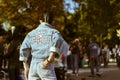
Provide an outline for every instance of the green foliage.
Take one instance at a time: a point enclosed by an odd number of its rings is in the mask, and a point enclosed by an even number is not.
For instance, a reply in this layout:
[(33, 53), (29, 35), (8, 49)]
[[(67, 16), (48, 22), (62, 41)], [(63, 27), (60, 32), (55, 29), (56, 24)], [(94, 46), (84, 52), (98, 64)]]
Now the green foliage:
[[(44, 16), (43, 18), (45, 12), (52, 13), (53, 13), (53, 20), (55, 23), (56, 28), (60, 30), (63, 25), (63, 22), (59, 19), (63, 19), (61, 17), (64, 13), (64, 11), (63, 0), (1, 0), (0, 5), (0, 22), (1, 24), (5, 22), (10, 22), (8, 23), (12, 26), (16, 26), (16, 27), (21, 26), (22, 28), (24, 25), (23, 32), (21, 34), (25, 35), (27, 33), (31, 30), (37, 27), (39, 23), (40, 18), (41, 19), (44, 20)], [(8, 31), (6, 36), (9, 38), (10, 36), (11, 38), (11, 31)], [(19, 31), (20, 30), (22, 29), (19, 27)], [(6, 39), (9, 40), (11, 39)]]
[(61, 14), (58, 13), (63, 13), (63, 1), (61, 0), (51, 0), (53, 1), (47, 0), (1, 0), (4, 2), (1, 2), (7, 5), (6, 7), (2, 7), (0, 10), (0, 18), (1, 16), (0, 22), (9, 21), (11, 21), (9, 22), (13, 25), (19, 25), (23, 24), (24, 26), (31, 25), (34, 27), (33, 25), (36, 24), (35, 26), (37, 26), (39, 24), (39, 20), (44, 18), (43, 17), (45, 11), (54, 13), (54, 17), (57, 17), (55, 16), (59, 17)]
[[(79, 29), (78, 27), (79, 36), (83, 38), (80, 40), (86, 39), (87, 41), (89, 37), (92, 36), (96, 37), (99, 43), (102, 45), (102, 42), (110, 40), (113, 40), (113, 35), (112, 35), (114, 31), (119, 28), (118, 22), (119, 24), (120, 20), (120, 15), (119, 11), (120, 7), (120, 1), (116, 0), (73, 0), (77, 2), (78, 2), (79, 6), (77, 10), (75, 11), (79, 11), (79, 15), (80, 17), (79, 19), (75, 18), (71, 18), (75, 20), (73, 21), (78, 21)], [(78, 14), (78, 12), (75, 12), (74, 15)], [(114, 36), (116, 36), (115, 34)]]
[[(102, 45), (102, 43), (111, 40), (116, 43), (117, 42), (119, 38), (117, 37), (115, 33), (116, 29), (120, 29), (119, 27), (120, 25), (117, 23), (120, 23), (120, 11), (119, 13), (120, 7), (120, 1), (118, 0), (72, 0), (78, 3), (78, 7), (75, 8), (74, 13), (70, 13), (70, 12), (64, 10), (64, 4), (63, 6), (64, 0), (1, 0), (0, 3), (0, 23), (7, 22), (14, 26), (18, 26), (19, 25), (24, 26), (27, 31), (27, 32), (38, 26), (39, 22), (39, 20), (44, 18), (43, 16), (45, 12), (48, 12), (53, 14), (53, 20), (55, 28), (57, 28), (62, 34), (67, 41), (72, 40), (77, 37), (84, 42), (88, 42), (88, 39), (92, 36), (96, 37), (99, 43)], [(86, 44), (88, 43), (83, 43)], [(113, 35), (114, 33), (114, 37)], [(114, 38), (116, 39), (113, 39)]]

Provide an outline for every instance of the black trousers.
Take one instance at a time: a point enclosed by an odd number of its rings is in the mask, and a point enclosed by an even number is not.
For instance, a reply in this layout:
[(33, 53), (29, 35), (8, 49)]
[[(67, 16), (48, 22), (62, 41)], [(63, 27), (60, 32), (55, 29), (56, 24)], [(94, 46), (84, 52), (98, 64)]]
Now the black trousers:
[(9, 61), (8, 63), (8, 70), (9, 76), (9, 80), (20, 80), (19, 74), (20, 76), (20, 71), (19, 64), (9, 64)]
[(0, 72), (2, 68), (2, 66), (3, 56), (0, 56)]

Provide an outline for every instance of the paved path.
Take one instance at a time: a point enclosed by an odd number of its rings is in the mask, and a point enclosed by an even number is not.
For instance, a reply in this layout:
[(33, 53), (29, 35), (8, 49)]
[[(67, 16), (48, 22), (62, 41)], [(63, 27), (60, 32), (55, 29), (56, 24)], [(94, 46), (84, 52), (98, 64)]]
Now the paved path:
[[(108, 68), (103, 68), (103, 66), (100, 70), (100, 71), (102, 74), (102, 76), (100, 77), (95, 76), (97, 77), (88, 77), (90, 74), (90, 69), (88, 67), (80, 68), (79, 71), (79, 75), (78, 76), (70, 73), (72, 73), (72, 70), (68, 70), (66, 74), (67, 78), (66, 76), (66, 80), (120, 80), (120, 68), (117, 67), (116, 64), (112, 63), (110, 63)], [(1, 80), (9, 80), (7, 79), (0, 79)]]
[(101, 68), (100, 71), (102, 74), (102, 76), (100, 77), (95, 76), (97, 77), (88, 77), (90, 74), (90, 69), (88, 68), (81, 68), (79, 71), (79, 75), (78, 76), (70, 73), (73, 71), (69, 70), (68, 70), (67, 74), (65, 75), (67, 75), (67, 79), (65, 80), (120, 80), (120, 68), (119, 68), (115, 65), (111, 66), (107, 67), (109, 68)]

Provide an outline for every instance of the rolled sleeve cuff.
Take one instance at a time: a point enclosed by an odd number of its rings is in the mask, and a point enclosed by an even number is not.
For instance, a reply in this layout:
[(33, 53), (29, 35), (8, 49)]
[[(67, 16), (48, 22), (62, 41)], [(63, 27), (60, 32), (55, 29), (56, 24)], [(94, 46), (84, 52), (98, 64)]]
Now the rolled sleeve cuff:
[(50, 50), (51, 52), (55, 52), (59, 54), (60, 54), (60, 52), (59, 48), (53, 47), (51, 47)]
[(23, 57), (20, 57), (19, 60), (22, 61), (27, 61), (27, 58)]

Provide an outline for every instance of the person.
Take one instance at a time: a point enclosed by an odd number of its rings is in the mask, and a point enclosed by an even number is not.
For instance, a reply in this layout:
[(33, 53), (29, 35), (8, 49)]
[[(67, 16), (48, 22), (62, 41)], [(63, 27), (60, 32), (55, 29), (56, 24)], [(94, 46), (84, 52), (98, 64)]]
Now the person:
[(71, 65), (72, 71), (73, 74), (78, 74), (79, 69), (78, 62), (79, 62), (78, 59), (78, 55), (80, 51), (77, 41), (79, 40), (77, 39), (76, 39), (72, 41), (70, 45), (71, 57), (71, 61), (72, 67)]
[[(54, 59), (56, 55), (61, 55), (59, 54), (60, 52), (60, 47), (63, 41), (63, 39), (59, 31), (52, 26), (52, 21), (50, 15), (49, 18), (48, 22), (41, 22), (41, 23), (37, 28), (33, 30), (28, 33), (23, 41), (21, 46), (20, 49), (20, 56), (19, 60), (22, 61), (23, 61), (24, 71), (24, 73), (26, 80), (57, 80), (54, 68)], [(32, 57), (30, 65), (30, 68), (27, 62), (27, 58), (30, 53), (31, 53)]]
[(109, 50), (108, 45), (105, 45), (103, 49), (102, 48), (102, 52), (104, 63), (104, 67), (108, 67), (108, 63), (110, 58), (110, 48)]
[(90, 42), (88, 46), (89, 52), (89, 61), (90, 59), (89, 64), (90, 64), (89, 67), (90, 65), (91, 75), (88, 77), (94, 77), (95, 75), (94, 67), (96, 67), (96, 74), (97, 76), (101, 76), (101, 74), (99, 72), (100, 65), (99, 58), (99, 46), (98, 45), (93, 38), (90, 38)]
[(4, 50), (3, 40), (3, 36), (0, 36), (0, 72), (2, 69), (2, 64), (3, 60)]
[(113, 49), (112, 47), (113, 60), (114, 58), (116, 63), (117, 63), (117, 59), (118, 53), (117, 55), (119, 47), (117, 43)]
[(69, 49), (69, 47), (68, 43), (64, 40), (62, 43), (61, 47), (60, 48), (60, 53), (61, 53), (59, 57), (58, 58), (57, 66), (55, 67), (55, 71), (57, 78), (57, 80), (65, 80), (65, 74), (67, 71), (67, 53)]
[(8, 68), (9, 80), (20, 80), (20, 76), (19, 78), (20, 73), (19, 70), (20, 72), (20, 67), (19, 54), (19, 50), (21, 42), (20, 37), (19, 29), (17, 28), (16, 28), (12, 36), (12, 40), (10, 42), (8, 47), (7, 52), (5, 55), (6, 59), (7, 57), (8, 63)]
[(84, 65), (84, 55), (85, 51), (83, 46), (80, 42), (79, 40), (79, 45), (80, 51), (78, 55), (78, 60), (79, 58), (78, 62), (79, 60), (79, 66), (81, 69)]
[(2, 66), (3, 61), (4, 51), (3, 40), (3, 36), (1, 34), (0, 39), (0, 75), (3, 76), (1, 76), (0, 77), (0, 79), (4, 76), (2, 74)]
[(120, 67), (120, 45), (118, 45), (117, 53), (116, 57), (116, 61), (118, 62), (116, 62), (118, 67)]
[(69, 46), (67, 42), (64, 40), (60, 48), (60, 54), (61, 52), (60, 58), (65, 69), (66, 71), (67, 69), (67, 54), (69, 50)]

